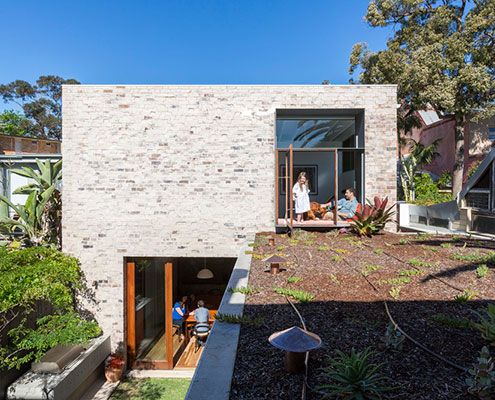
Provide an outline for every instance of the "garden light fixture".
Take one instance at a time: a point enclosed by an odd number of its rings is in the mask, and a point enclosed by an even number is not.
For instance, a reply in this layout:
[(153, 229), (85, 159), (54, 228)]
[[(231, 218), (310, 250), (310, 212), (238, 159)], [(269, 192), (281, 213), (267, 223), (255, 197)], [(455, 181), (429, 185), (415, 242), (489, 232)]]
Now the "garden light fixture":
[(292, 373), (298, 373), (304, 371), (304, 361), (306, 352), (319, 348), (322, 343), (321, 338), (317, 335), (313, 333), (295, 326), (285, 330), (273, 333), (268, 339), (270, 343), (275, 347), (285, 351), (286, 353), (284, 361), (284, 365), (287, 372)]
[(280, 271), (280, 265), (281, 263), (285, 263), (288, 261), (284, 258), (276, 255), (273, 255), (264, 260), (265, 263), (270, 265), (270, 272), (273, 276), (274, 275), (278, 274)]

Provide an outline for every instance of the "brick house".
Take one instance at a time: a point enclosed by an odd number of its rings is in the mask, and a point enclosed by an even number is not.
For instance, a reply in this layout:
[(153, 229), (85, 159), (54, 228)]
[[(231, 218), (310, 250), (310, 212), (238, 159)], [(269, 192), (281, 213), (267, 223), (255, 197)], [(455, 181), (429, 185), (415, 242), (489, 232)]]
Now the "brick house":
[(171, 315), (174, 302), (183, 295), (192, 293), (206, 301), (211, 309), (217, 307), (241, 245), (249, 236), (259, 231), (274, 231), (286, 212), (289, 172), (307, 171), (312, 185), (311, 200), (321, 201), (340, 194), (348, 185), (357, 187), (360, 201), (378, 195), (396, 199), (396, 85), (217, 85), (213, 86), (119, 85), (76, 85), (63, 87), (63, 149), (64, 169), (63, 250), (79, 258), (88, 283), (95, 289), (95, 303), (88, 304), (105, 331), (112, 334), (112, 342), (126, 345), (131, 365), (146, 368), (173, 368), (185, 345), (179, 339)]

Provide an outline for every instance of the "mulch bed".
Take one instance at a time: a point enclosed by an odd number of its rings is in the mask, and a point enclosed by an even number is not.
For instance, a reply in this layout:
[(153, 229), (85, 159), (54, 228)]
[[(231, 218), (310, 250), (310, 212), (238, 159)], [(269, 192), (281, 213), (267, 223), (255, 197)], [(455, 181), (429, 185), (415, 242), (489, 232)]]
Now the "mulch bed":
[[(347, 353), (353, 348), (359, 351), (369, 347), (374, 351), (373, 361), (382, 365), (381, 370), (395, 389), (383, 397), (387, 399), (419, 400), (446, 399), (470, 399), (465, 383), (466, 374), (433, 357), (406, 340), (401, 351), (386, 349), (383, 338), (389, 321), (382, 301), (387, 300), (393, 319), (410, 335), (430, 349), (461, 366), (470, 367), (486, 343), (477, 331), (470, 328), (453, 328), (432, 318), (439, 314), (452, 318), (474, 318), (474, 313), (495, 298), (495, 274), (493, 264), (486, 278), (478, 278), (475, 271), (479, 264), (476, 255), (485, 255), (495, 250), (495, 242), (443, 236), (381, 234), (369, 239), (358, 239), (351, 235), (337, 235), (333, 232), (326, 233), (298, 231), (296, 236), (275, 235), (276, 247), (267, 246), (266, 233), (257, 234), (248, 286), (258, 289), (258, 293), (247, 296), (244, 314), (253, 317), (263, 317), (262, 327), (242, 325), (231, 391), (231, 399), (300, 399), (303, 383), (303, 375), (290, 375), (283, 370), (283, 352), (271, 346), (267, 339), (273, 332), (300, 325), (299, 319), (284, 297), (274, 292), (273, 287), (288, 287), (310, 292), (316, 296), (312, 302), (304, 304), (295, 302), (305, 321), (308, 329), (321, 337), (324, 346), (310, 353), (308, 381), (311, 388), (323, 383), (319, 371), (335, 353), (337, 349)], [(289, 259), (283, 272), (274, 276), (268, 273), (262, 260), (272, 254), (278, 254)], [(420, 275), (410, 277), (411, 282), (395, 285), (385, 281), (399, 277), (400, 271), (415, 269), (421, 269)], [(472, 300), (462, 303), (453, 299), (465, 289), (470, 289), (475, 296)], [(307, 399), (320, 399), (322, 395), (308, 389)], [(398, 298), (391, 298), (390, 290), (398, 286), (400, 290)], [(289, 275), (303, 278), (297, 283), (287, 283)]]

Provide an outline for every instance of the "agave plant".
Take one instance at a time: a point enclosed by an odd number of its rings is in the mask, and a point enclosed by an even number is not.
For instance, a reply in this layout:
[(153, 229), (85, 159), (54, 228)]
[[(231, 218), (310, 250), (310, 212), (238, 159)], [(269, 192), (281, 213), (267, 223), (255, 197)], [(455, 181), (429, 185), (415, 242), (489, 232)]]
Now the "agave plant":
[(495, 345), (495, 304), (489, 303), (485, 309), (483, 314), (477, 313), (479, 317), (479, 322), (471, 324), (481, 333), (482, 338), (486, 340), (492, 345)]
[(324, 398), (336, 398), (350, 400), (359, 400), (363, 399), (378, 400), (382, 398), (382, 394), (390, 390), (386, 385), (386, 378), (379, 371), (381, 366), (370, 362), (369, 359), (374, 353), (368, 348), (361, 352), (357, 352), (353, 349), (349, 355), (337, 350), (337, 357), (329, 360), (329, 365), (321, 370), (320, 378), (329, 382), (316, 387), (320, 392), (324, 393)]
[(367, 200), (368, 204), (366, 204), (361, 213), (356, 213), (356, 218), (352, 223), (352, 230), (360, 236), (370, 237), (383, 229), (387, 223), (392, 221), (392, 217), (395, 212), (391, 210), (396, 206), (394, 204), (387, 209), (388, 198), (382, 199), (376, 196), (373, 203)]
[(17, 218), (4, 218), (0, 219), (0, 225), (12, 232), (19, 231), (23, 233), (28, 244), (38, 245), (44, 242), (60, 245), (61, 229), (61, 195), (58, 187), (60, 183), (62, 174), (62, 160), (52, 164), (48, 159), (44, 163), (36, 159), (38, 170), (28, 167), (24, 167), (11, 170), (15, 174), (29, 178), (31, 182), (15, 190), (13, 194), (26, 194), (27, 198), (24, 205), (15, 205), (8, 198), (0, 195), (0, 201), (2, 201), (12, 208), (17, 215)]

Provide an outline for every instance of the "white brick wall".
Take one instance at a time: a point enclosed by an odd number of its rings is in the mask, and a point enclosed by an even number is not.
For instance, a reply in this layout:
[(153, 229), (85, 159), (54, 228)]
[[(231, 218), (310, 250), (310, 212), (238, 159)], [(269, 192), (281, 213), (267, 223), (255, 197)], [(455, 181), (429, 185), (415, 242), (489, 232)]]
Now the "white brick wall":
[(96, 299), (99, 303), (93, 310), (104, 330), (112, 334), (113, 343), (123, 339), (123, 259), (127, 256), (198, 256), (235, 257), (246, 234), (264, 230), (273, 230), (275, 201), (274, 173), (275, 112), (277, 108), (358, 108), (365, 109), (365, 196), (388, 195), (394, 202), (396, 195), (396, 86), (336, 86), (328, 85), (306, 86), (136, 86), (78, 85), (63, 87), (63, 147), (64, 171), (63, 250), (80, 258), (89, 285), (97, 281)]

